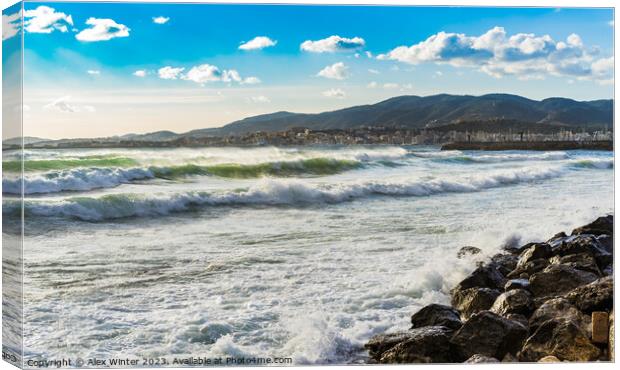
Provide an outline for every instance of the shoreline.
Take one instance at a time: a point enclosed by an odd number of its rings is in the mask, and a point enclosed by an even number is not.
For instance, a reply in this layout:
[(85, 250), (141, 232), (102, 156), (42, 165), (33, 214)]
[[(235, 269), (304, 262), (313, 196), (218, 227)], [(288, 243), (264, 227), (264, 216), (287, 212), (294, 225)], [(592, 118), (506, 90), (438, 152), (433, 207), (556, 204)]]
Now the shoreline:
[[(521, 246), (509, 245), (486, 261), (476, 261), (477, 268), (450, 291), (451, 305), (429, 304), (411, 316), (412, 327), (408, 330), (377, 335), (364, 345), (369, 354), (369, 363), (391, 364), (420, 363), (562, 362), (614, 361), (613, 258), (613, 215), (600, 217), (591, 223), (575, 229), (570, 236), (561, 231), (545, 242), (529, 243)], [(480, 253), (480, 249), (468, 246), (460, 249), (457, 256), (462, 258)]]
[(506, 142), (455, 142), (442, 145), (440, 150), (476, 150), (491, 151), (514, 150), (554, 151), (561, 150), (590, 150), (613, 151), (613, 141), (540, 141), (536, 142), (532, 141), (508, 141)]

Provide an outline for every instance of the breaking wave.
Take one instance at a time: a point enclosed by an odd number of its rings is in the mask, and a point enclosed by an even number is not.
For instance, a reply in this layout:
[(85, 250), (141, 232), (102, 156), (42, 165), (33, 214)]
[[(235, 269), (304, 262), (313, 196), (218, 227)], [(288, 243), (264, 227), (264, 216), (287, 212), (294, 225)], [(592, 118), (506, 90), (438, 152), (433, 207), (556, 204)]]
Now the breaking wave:
[(466, 153), (459, 151), (440, 151), (438, 152), (413, 152), (412, 155), (437, 161), (444, 162), (469, 163), (493, 163), (504, 162), (527, 161), (553, 161), (569, 159), (569, 155), (565, 152), (522, 153), (505, 153), (474, 155), (467, 155)]
[[(139, 165), (137, 161), (131, 158), (123, 157), (91, 156), (86, 157), (57, 159), (50, 159), (28, 160), (23, 161), (23, 167), (25, 172), (38, 171), (64, 170), (73, 168), (92, 167), (134, 167)], [(22, 161), (18, 160), (2, 161), (3, 171), (8, 172), (20, 172), (22, 168)]]
[[(89, 221), (99, 221), (130, 217), (153, 217), (197, 209), (207, 206), (237, 206), (250, 205), (269, 206), (327, 204), (346, 202), (371, 196), (404, 196), (413, 197), (428, 196), (444, 193), (456, 193), (473, 192), (526, 182), (543, 180), (561, 176), (565, 172), (558, 168), (523, 169), (449, 180), (436, 179), (425, 181), (399, 182), (372, 181), (352, 183), (312, 185), (293, 180), (285, 180), (263, 179), (255, 186), (244, 189), (217, 193), (203, 192), (189, 192), (146, 195), (136, 194), (114, 194), (97, 197), (73, 197), (58, 201), (48, 201), (34, 200), (25, 202), (26, 215), (46, 217), (63, 217)], [(8, 201), (3, 208), (3, 213), (10, 213), (19, 210), (19, 204)]]

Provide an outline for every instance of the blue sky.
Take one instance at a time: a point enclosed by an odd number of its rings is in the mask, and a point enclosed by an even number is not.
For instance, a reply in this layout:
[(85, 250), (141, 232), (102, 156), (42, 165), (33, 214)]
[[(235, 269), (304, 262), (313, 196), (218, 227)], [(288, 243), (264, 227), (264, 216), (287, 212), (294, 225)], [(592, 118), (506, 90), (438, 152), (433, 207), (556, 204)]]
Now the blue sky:
[(180, 132), (196, 128), (219, 126), (246, 116), (282, 110), (316, 112), (375, 102), (398, 95), (514, 93), (536, 99), (559, 96), (583, 100), (613, 97), (613, 11), (608, 9), (491, 8), (435, 7), (221, 5), (181, 4), (59, 3), (26, 2), (25, 7), (24, 65), (25, 129), (29, 135), (52, 137), (100, 136), (167, 129)]

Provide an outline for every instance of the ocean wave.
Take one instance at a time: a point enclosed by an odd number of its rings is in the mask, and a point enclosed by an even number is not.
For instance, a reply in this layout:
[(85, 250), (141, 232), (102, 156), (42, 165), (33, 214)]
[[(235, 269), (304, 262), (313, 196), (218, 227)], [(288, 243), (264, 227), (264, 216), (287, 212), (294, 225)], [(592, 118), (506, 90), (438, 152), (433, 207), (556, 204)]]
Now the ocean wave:
[(504, 162), (527, 161), (555, 161), (569, 159), (569, 155), (565, 152), (522, 153), (505, 153), (474, 155), (469, 155), (459, 151), (441, 151), (437, 152), (413, 152), (412, 155), (415, 156), (441, 162), (474, 163), (493, 163)]
[[(101, 168), (118, 167), (134, 167), (139, 165), (137, 161), (131, 158), (125, 157), (91, 156), (66, 158), (54, 159), (23, 160), (23, 168), (25, 172), (40, 171), (65, 170), (74, 168), (97, 167)], [(10, 160), (2, 162), (3, 171), (8, 172), (20, 172), (22, 169), (22, 160)]]
[[(398, 182), (382, 181), (370, 181), (350, 183), (312, 185), (296, 180), (283, 180), (265, 179), (250, 188), (217, 193), (201, 192), (170, 193), (149, 195), (135, 194), (114, 194), (97, 197), (73, 197), (58, 201), (31, 200), (25, 202), (26, 215), (46, 217), (63, 217), (89, 221), (99, 221), (130, 217), (153, 217), (197, 209), (207, 206), (268, 206), (330, 204), (346, 202), (370, 196), (429, 196), (437, 194), (475, 192), (487, 189), (527, 182), (543, 180), (560, 176), (565, 172), (560, 168), (546, 168), (544, 169), (523, 169), (466, 177), (458, 179), (436, 179), (425, 181)], [(14, 204), (8, 203), (2, 208), (5, 213), (15, 212), (19, 207), (19, 203)]]
[(597, 169), (614, 169), (614, 162), (613, 158), (590, 158), (588, 159), (578, 159), (571, 161), (572, 166), (576, 168)]

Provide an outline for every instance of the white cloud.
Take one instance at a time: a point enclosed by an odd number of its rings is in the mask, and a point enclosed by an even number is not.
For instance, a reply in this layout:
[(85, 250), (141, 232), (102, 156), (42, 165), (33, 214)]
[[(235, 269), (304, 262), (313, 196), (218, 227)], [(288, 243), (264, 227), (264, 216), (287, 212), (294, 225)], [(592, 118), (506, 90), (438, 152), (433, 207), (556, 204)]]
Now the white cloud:
[(47, 110), (52, 110), (63, 113), (79, 113), (81, 112), (92, 113), (96, 111), (95, 107), (88, 105), (77, 105), (70, 103), (71, 98), (70, 96), (66, 96), (57, 99), (50, 103), (42, 107)]
[(368, 58), (372, 58), (373, 56), (372, 52), (368, 51), (365, 52), (365, 53)]
[(58, 29), (61, 32), (68, 32), (68, 26), (73, 26), (73, 21), (71, 16), (61, 12), (56, 12), (55, 9), (45, 6), (38, 6), (36, 9), (24, 11), (24, 28), (26, 32), (35, 33), (44, 33), (48, 34)]
[(328, 52), (348, 51), (357, 50), (365, 46), (365, 40), (359, 37), (349, 38), (344, 38), (337, 35), (334, 35), (327, 38), (315, 41), (309, 40), (304, 41), (300, 46), (301, 50), (309, 52), (321, 53)]
[(243, 84), (257, 84), (261, 83), (261, 80), (258, 78), (253, 76), (249, 76), (251, 77), (248, 77), (243, 80)]
[(339, 62), (332, 65), (327, 66), (317, 73), (317, 76), (324, 77), (324, 78), (342, 80), (348, 77), (348, 71), (347, 73), (348, 68), (347, 66), (345, 66), (343, 62)]
[(332, 89), (327, 90), (322, 93), (325, 97), (335, 98), (342, 99), (346, 96), (346, 94), (343, 90), (338, 88), (336, 89), (332, 88)]
[(159, 24), (163, 24), (167, 23), (170, 19), (169, 17), (160, 16), (156, 17), (152, 17), (153, 23)]
[(395, 89), (399, 87), (400, 86), (396, 83), (385, 83), (383, 86), (384, 89)]
[(100, 75), (101, 72), (98, 70), (87, 70), (87, 73), (91, 75)]
[(21, 10), (16, 13), (7, 15), (5, 14), (2, 15), (2, 41), (13, 37), (19, 32), (21, 20), (21, 15), (20, 17)]
[(257, 103), (270, 103), (271, 101), (268, 97), (261, 95), (259, 96), (255, 96), (250, 98), (251, 101)]
[[(228, 70), (223, 70), (214, 65), (206, 64), (202, 64), (191, 68), (187, 73), (181, 76), (182, 79), (195, 82), (201, 84), (212, 82), (222, 82), (231, 83), (233, 82), (241, 84), (257, 84), (261, 82), (259, 78), (251, 76), (244, 79), (237, 70), (232, 69)], [(182, 71), (178, 71), (178, 74)]]
[(245, 51), (254, 50), (259, 50), (268, 47), (276, 46), (277, 42), (265, 36), (258, 36), (247, 42), (243, 43), (239, 46), (239, 50), (247, 50)]
[(163, 67), (158, 70), (158, 74), (159, 78), (164, 79), (172, 80), (176, 80), (185, 68), (177, 68), (169, 66), (164, 66), (166, 67)]
[(111, 19), (100, 19), (91, 17), (85, 23), (93, 27), (85, 29), (76, 34), (76, 39), (80, 41), (87, 42), (105, 41), (119, 37), (128, 37), (130, 29), (126, 26), (118, 23)]
[(139, 77), (145, 77), (147, 75), (147, 71), (145, 70), (136, 70), (133, 74), (134, 76)]
[(453, 66), (475, 68), (496, 78), (512, 75), (522, 79), (538, 79), (549, 75), (575, 77), (589, 79), (601, 79), (593, 73), (593, 65), (596, 61), (597, 50), (589, 50), (585, 47), (581, 38), (576, 34), (569, 35), (565, 41), (556, 42), (548, 35), (540, 35), (521, 33), (509, 36), (502, 27), (495, 27), (480, 36), (470, 36), (465, 34), (440, 32), (431, 36), (425, 40), (410, 46), (399, 46), (384, 54), (377, 56), (381, 60), (394, 60), (413, 65), (424, 63), (449, 64)]
[(368, 72), (372, 74), (380, 74), (380, 72), (378, 70), (374, 69), (368, 69)]

